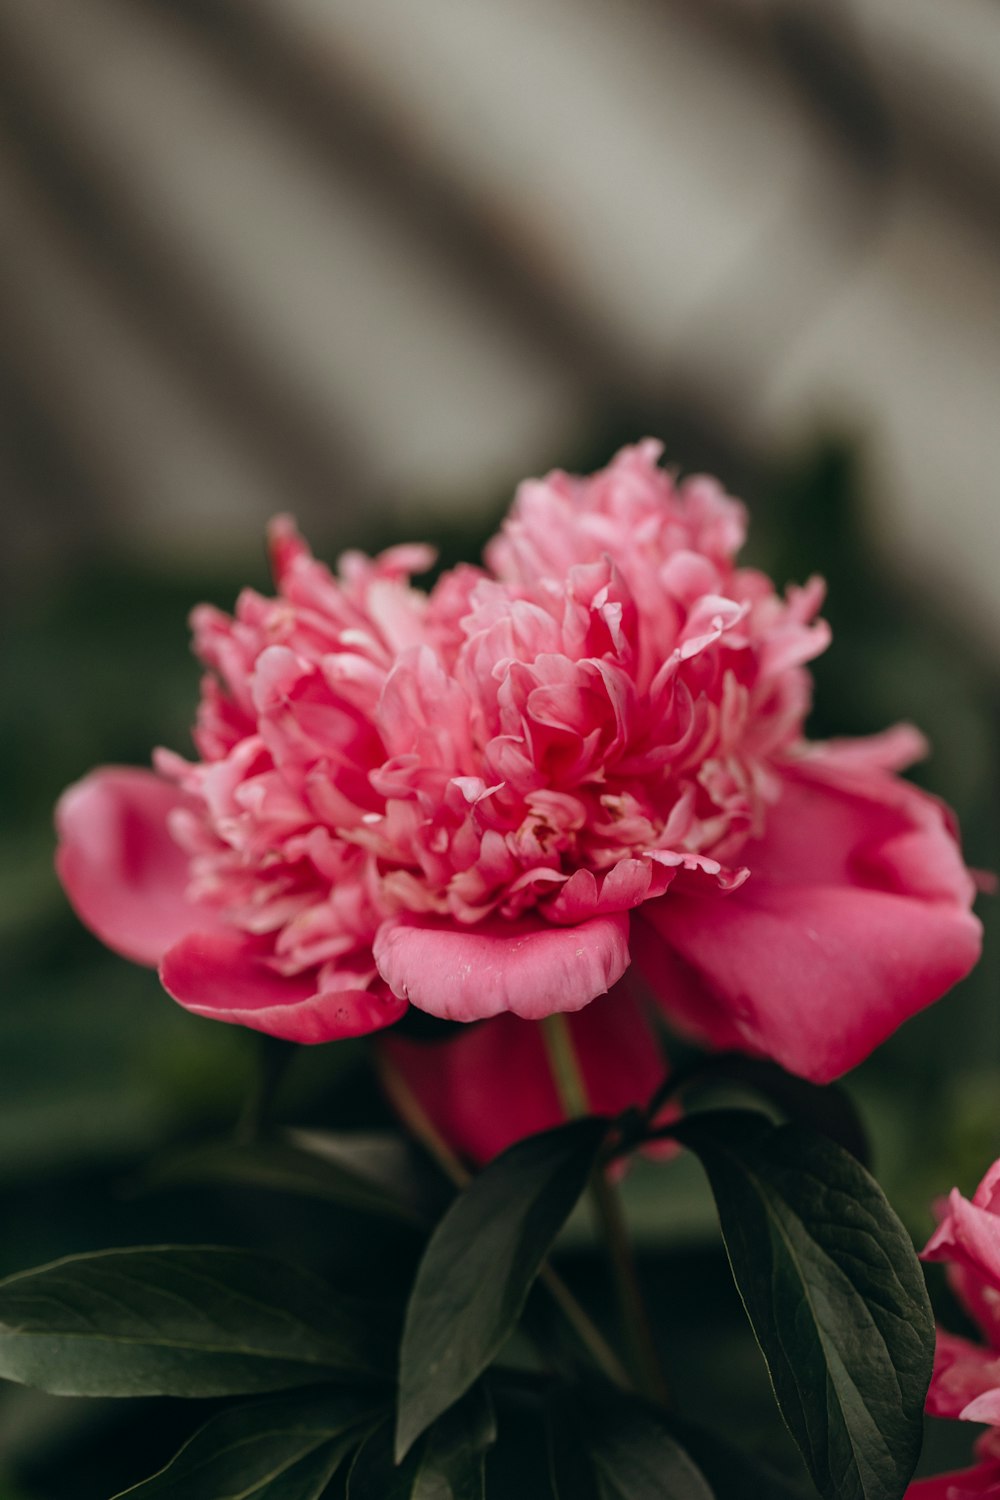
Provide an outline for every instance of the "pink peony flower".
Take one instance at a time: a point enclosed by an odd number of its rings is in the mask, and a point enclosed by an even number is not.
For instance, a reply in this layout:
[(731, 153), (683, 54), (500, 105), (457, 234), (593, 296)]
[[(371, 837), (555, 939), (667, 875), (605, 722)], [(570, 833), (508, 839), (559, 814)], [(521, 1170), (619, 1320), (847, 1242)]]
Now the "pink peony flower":
[(922, 1259), (947, 1262), (949, 1282), (956, 1297), (982, 1332), (984, 1343), (978, 1344), (939, 1329), (933, 1377), (926, 1408), (932, 1415), (986, 1423), (999, 1430), (993, 1434), (1000, 1460), (1000, 1160), (988, 1170), (970, 1202), (954, 1189), (941, 1207), (939, 1224), (924, 1250)]
[(457, 1021), (580, 1011), (618, 982), (632, 959), (672, 1019), (706, 1043), (768, 1055), (814, 1080), (836, 1077), (966, 973), (979, 954), (979, 925), (970, 913), (973, 888), (944, 808), (892, 774), (921, 748), (907, 728), (858, 744), (809, 746), (802, 735), (811, 692), (806, 663), (828, 644), (818, 580), (779, 598), (766, 576), (735, 564), (745, 529), (744, 509), (705, 477), (675, 482), (650, 442), (622, 451), (605, 471), (585, 480), (558, 474), (524, 485), (485, 562), (446, 573), (428, 595), (411, 589), (407, 576), (431, 561), (425, 548), (397, 548), (372, 561), (348, 554), (333, 578), (282, 520), (271, 531), (277, 598), (244, 593), (232, 619), (206, 606), (194, 613), (195, 647), (208, 668), (196, 732), (197, 762), (159, 751), (154, 772), (100, 770), (66, 793), (59, 807), (60, 875), (81, 916), (107, 943), (139, 961), (158, 963), (165, 988), (187, 1008), (305, 1042), (370, 1031), (394, 1021), (408, 1004)]
[(971, 1468), (912, 1482), (907, 1488), (905, 1500), (1000, 1500), (1000, 1448), (993, 1433), (986, 1433), (975, 1445), (977, 1463)]

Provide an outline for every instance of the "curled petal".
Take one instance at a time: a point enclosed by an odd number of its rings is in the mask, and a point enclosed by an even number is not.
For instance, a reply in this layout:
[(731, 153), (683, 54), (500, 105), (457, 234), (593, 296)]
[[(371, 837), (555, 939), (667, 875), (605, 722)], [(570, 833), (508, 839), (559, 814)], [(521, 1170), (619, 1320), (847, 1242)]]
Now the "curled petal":
[(207, 1018), (241, 1025), (298, 1043), (313, 1044), (369, 1033), (397, 1021), (407, 1006), (383, 989), (318, 989), (316, 972), (283, 978), (262, 960), (260, 946), (236, 931), (194, 932), (170, 949), (160, 965), (160, 979), (168, 993), (188, 1010)]
[(374, 942), (376, 967), (394, 994), (441, 1018), (460, 1021), (477, 1020), (507, 1012), (533, 1020), (556, 1011), (577, 1011), (608, 990), (623, 974), (628, 964), (628, 917), (614, 912), (571, 927), (554, 927), (535, 917), (511, 921), (492, 919), (467, 928), (432, 918), (397, 918), (383, 923)]
[[(938, 1227), (923, 1251), (922, 1258), (929, 1261), (947, 1261), (949, 1266), (949, 1279), (956, 1296), (979, 1326), (995, 1349), (1000, 1349), (1000, 1218), (997, 1214), (994, 1199), (996, 1176), (996, 1163), (984, 1180), (971, 1203), (956, 1190), (951, 1191)], [(1000, 1366), (996, 1380), (1000, 1386)]]
[(190, 799), (151, 771), (124, 767), (107, 767), (96, 770), (67, 789), (58, 802), (55, 818), (60, 842), (56, 857), (57, 872), (77, 914), (111, 949), (136, 962), (156, 966), (166, 949), (196, 927), (213, 926), (212, 915), (188, 901), (184, 893), (189, 879), (188, 858), (169, 833), (168, 821), (173, 811), (190, 806)]
[(926, 1405), (929, 1414), (937, 1417), (995, 1422), (998, 1418), (975, 1415), (973, 1408), (984, 1402), (1000, 1414), (1000, 1356), (993, 1350), (938, 1328), (937, 1332), (933, 1375)]

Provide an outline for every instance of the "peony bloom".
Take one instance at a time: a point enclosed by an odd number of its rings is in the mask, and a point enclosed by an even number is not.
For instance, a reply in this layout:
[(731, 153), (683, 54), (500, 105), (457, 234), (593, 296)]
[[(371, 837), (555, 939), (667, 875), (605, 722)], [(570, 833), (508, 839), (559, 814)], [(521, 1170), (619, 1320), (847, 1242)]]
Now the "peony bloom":
[(1000, 1500), (1000, 1444), (993, 1433), (987, 1433), (976, 1444), (976, 1464), (970, 1468), (913, 1482), (906, 1491), (906, 1500)]
[(926, 1409), (933, 1416), (990, 1424), (975, 1445), (977, 1465), (967, 1470), (914, 1483), (907, 1492), (908, 1500), (965, 1500), (969, 1497), (1000, 1496), (1000, 1160), (990, 1168), (970, 1203), (954, 1189), (940, 1211), (940, 1222), (922, 1254), (923, 1260), (947, 1262), (949, 1282), (957, 1298), (982, 1332), (984, 1343), (975, 1343), (938, 1329), (934, 1368)]
[(659, 446), (646, 441), (586, 480), (559, 474), (523, 486), (482, 567), (458, 567), (421, 594), (407, 580), (431, 561), (424, 548), (398, 548), (372, 561), (349, 554), (336, 577), (314, 560), (286, 520), (271, 531), (277, 598), (243, 594), (233, 619), (205, 606), (194, 614), (195, 647), (207, 667), (192, 763), (160, 751), (154, 772), (100, 770), (66, 793), (59, 810), (61, 877), (80, 914), (106, 942), (138, 961), (158, 963), (165, 988), (187, 1008), (306, 1042), (375, 1030), (396, 1019), (407, 1004), (458, 1022), (581, 1011), (635, 966), (673, 1020), (703, 1042), (767, 1055), (813, 1079), (830, 1079), (854, 1065), (903, 1021), (963, 977), (979, 954), (979, 925), (970, 913), (973, 888), (944, 808), (892, 774), (921, 748), (907, 728), (858, 744), (809, 746), (802, 731), (811, 696), (807, 662), (827, 645), (818, 580), (779, 598), (768, 578), (735, 562), (745, 531), (744, 509), (705, 477), (678, 482), (658, 466)]
[(955, 1295), (981, 1331), (984, 1342), (979, 1345), (939, 1329), (934, 1371), (927, 1407), (932, 1415), (988, 1423), (1000, 1430), (1000, 1160), (989, 1169), (970, 1202), (954, 1189), (941, 1209), (939, 1225), (923, 1251), (923, 1260), (947, 1262), (949, 1282)]

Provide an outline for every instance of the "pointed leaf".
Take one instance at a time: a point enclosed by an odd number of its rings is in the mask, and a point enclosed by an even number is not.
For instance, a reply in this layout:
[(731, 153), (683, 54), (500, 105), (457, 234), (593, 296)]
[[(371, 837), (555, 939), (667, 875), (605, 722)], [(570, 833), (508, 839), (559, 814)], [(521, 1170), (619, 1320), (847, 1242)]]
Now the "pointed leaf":
[(117, 1500), (218, 1500), (316, 1500), (365, 1430), (365, 1424), (378, 1417), (380, 1408), (373, 1400), (332, 1387), (319, 1387), (224, 1411), (201, 1427), (164, 1470), (123, 1493)]
[(838, 1084), (818, 1085), (789, 1073), (771, 1060), (738, 1053), (723, 1053), (707, 1058), (696, 1081), (708, 1086), (720, 1081), (744, 1086), (774, 1103), (782, 1114), (792, 1121), (800, 1122), (828, 1137), (853, 1155), (862, 1165), (871, 1171), (871, 1151), (864, 1125), (853, 1101), (843, 1086)]
[(352, 1300), (337, 1295), (313, 1274), (264, 1254), (216, 1247), (162, 1246), (71, 1257), (0, 1281), (0, 1376), (58, 1394), (211, 1396), (278, 1390), (341, 1374), (360, 1381), (384, 1374), (390, 1358), (387, 1346)]
[(822, 1494), (832, 1500), (901, 1500), (920, 1454), (923, 1410), (933, 1360), (934, 1325), (922, 1274), (910, 1240), (875, 1182), (854, 1158), (825, 1138), (795, 1126), (774, 1127), (753, 1111), (723, 1111), (691, 1116), (675, 1128), (675, 1137), (698, 1154), (710, 1179), (735, 1279), (768, 1366), (780, 1409)]
[(565, 1387), (547, 1402), (545, 1408), (549, 1477), (554, 1500), (600, 1500), (597, 1484), (597, 1477), (583, 1437), (583, 1421), (576, 1398)]
[(326, 1200), (355, 1210), (405, 1222), (417, 1228), (429, 1228), (433, 1221), (431, 1209), (435, 1202), (434, 1186), (417, 1153), (399, 1136), (305, 1131), (288, 1131), (281, 1139), (239, 1143), (224, 1141), (173, 1155), (155, 1166), (150, 1178), (155, 1184), (193, 1181), (227, 1182)]
[(388, 1424), (371, 1436), (359, 1450), (350, 1474), (347, 1500), (485, 1500), (485, 1457), (497, 1434), (492, 1408), (486, 1393), (480, 1385), (433, 1425), (421, 1443), (414, 1447), (399, 1466), (394, 1465), (392, 1431)]
[(609, 1130), (607, 1120), (581, 1119), (519, 1142), (489, 1164), (454, 1201), (435, 1230), (418, 1271), (408, 1307), (401, 1352), (399, 1409), (396, 1442), (397, 1457), (403, 1456), (423, 1430), (464, 1394), (497, 1354), (518, 1321), (532, 1285), (555, 1238), (581, 1194)]
[(644, 1401), (607, 1388), (582, 1395), (573, 1406), (561, 1402), (552, 1412), (550, 1427), (550, 1457), (552, 1480), (557, 1500), (668, 1500), (714, 1500), (713, 1493), (702, 1473), (671, 1432), (657, 1409)]
[[(670, 1430), (700, 1468), (718, 1500), (807, 1500), (802, 1482), (797, 1485), (783, 1474), (779, 1473), (763, 1460), (738, 1448), (720, 1434), (670, 1416), (667, 1423)], [(809, 1485), (809, 1495), (815, 1498), (815, 1490)]]

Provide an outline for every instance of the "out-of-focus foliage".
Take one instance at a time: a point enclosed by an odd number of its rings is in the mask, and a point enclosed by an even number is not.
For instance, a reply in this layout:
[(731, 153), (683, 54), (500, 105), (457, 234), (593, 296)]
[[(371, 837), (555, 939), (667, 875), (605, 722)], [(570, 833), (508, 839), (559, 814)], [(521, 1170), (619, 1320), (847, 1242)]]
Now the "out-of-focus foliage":
[[(243, 583), (267, 587), (263, 561), (257, 578), (172, 578), (111, 558), (61, 575), (21, 580), (5, 626), (0, 698), (0, 1269), (5, 1274), (68, 1253), (162, 1240), (247, 1245), (311, 1264), (349, 1289), (361, 1265), (411, 1277), (419, 1242), (408, 1230), (327, 1202), (260, 1193), (246, 1184), (149, 1184), (148, 1164), (234, 1129), (259, 1070), (260, 1039), (180, 1012), (162, 993), (154, 976), (106, 953), (75, 921), (52, 874), (51, 808), (62, 787), (100, 761), (146, 762), (156, 742), (184, 750), (197, 677), (186, 647), (184, 615), (203, 596), (227, 607)], [(751, 558), (782, 579), (826, 574), (835, 646), (816, 665), (817, 693), (813, 734), (866, 733), (906, 717), (928, 732), (935, 754), (915, 775), (957, 808), (973, 865), (1000, 868), (998, 694), (994, 666), (887, 574), (867, 539), (849, 451), (830, 445), (814, 450), (763, 484), (753, 516)], [(1000, 1148), (1000, 1036), (996, 902), (983, 899), (987, 952), (979, 969), (955, 992), (892, 1039), (847, 1083), (874, 1137), (877, 1176), (918, 1241), (930, 1230), (929, 1202), (955, 1183), (969, 1191)], [(660, 1343), (672, 1387), (685, 1393), (683, 1417), (708, 1415), (786, 1471), (796, 1471), (793, 1450), (774, 1413), (766, 1376), (718, 1245), (710, 1196), (691, 1160), (641, 1164), (625, 1183)], [(0, 1500), (102, 1500), (166, 1460), (212, 1409), (210, 1403), (70, 1401), (6, 1387), (0, 1391)], [(389, 1119), (359, 1045), (341, 1044), (297, 1052), (284, 1072), (273, 1106), (275, 1117), (297, 1127), (382, 1126)], [(568, 1276), (580, 1294), (611, 1317), (610, 1295), (583, 1216), (573, 1218), (565, 1239)], [(960, 1432), (930, 1443), (929, 1468), (962, 1459)], [(441, 536), (447, 558), (476, 555), (479, 537)], [(590, 453), (566, 457), (585, 468)]]

